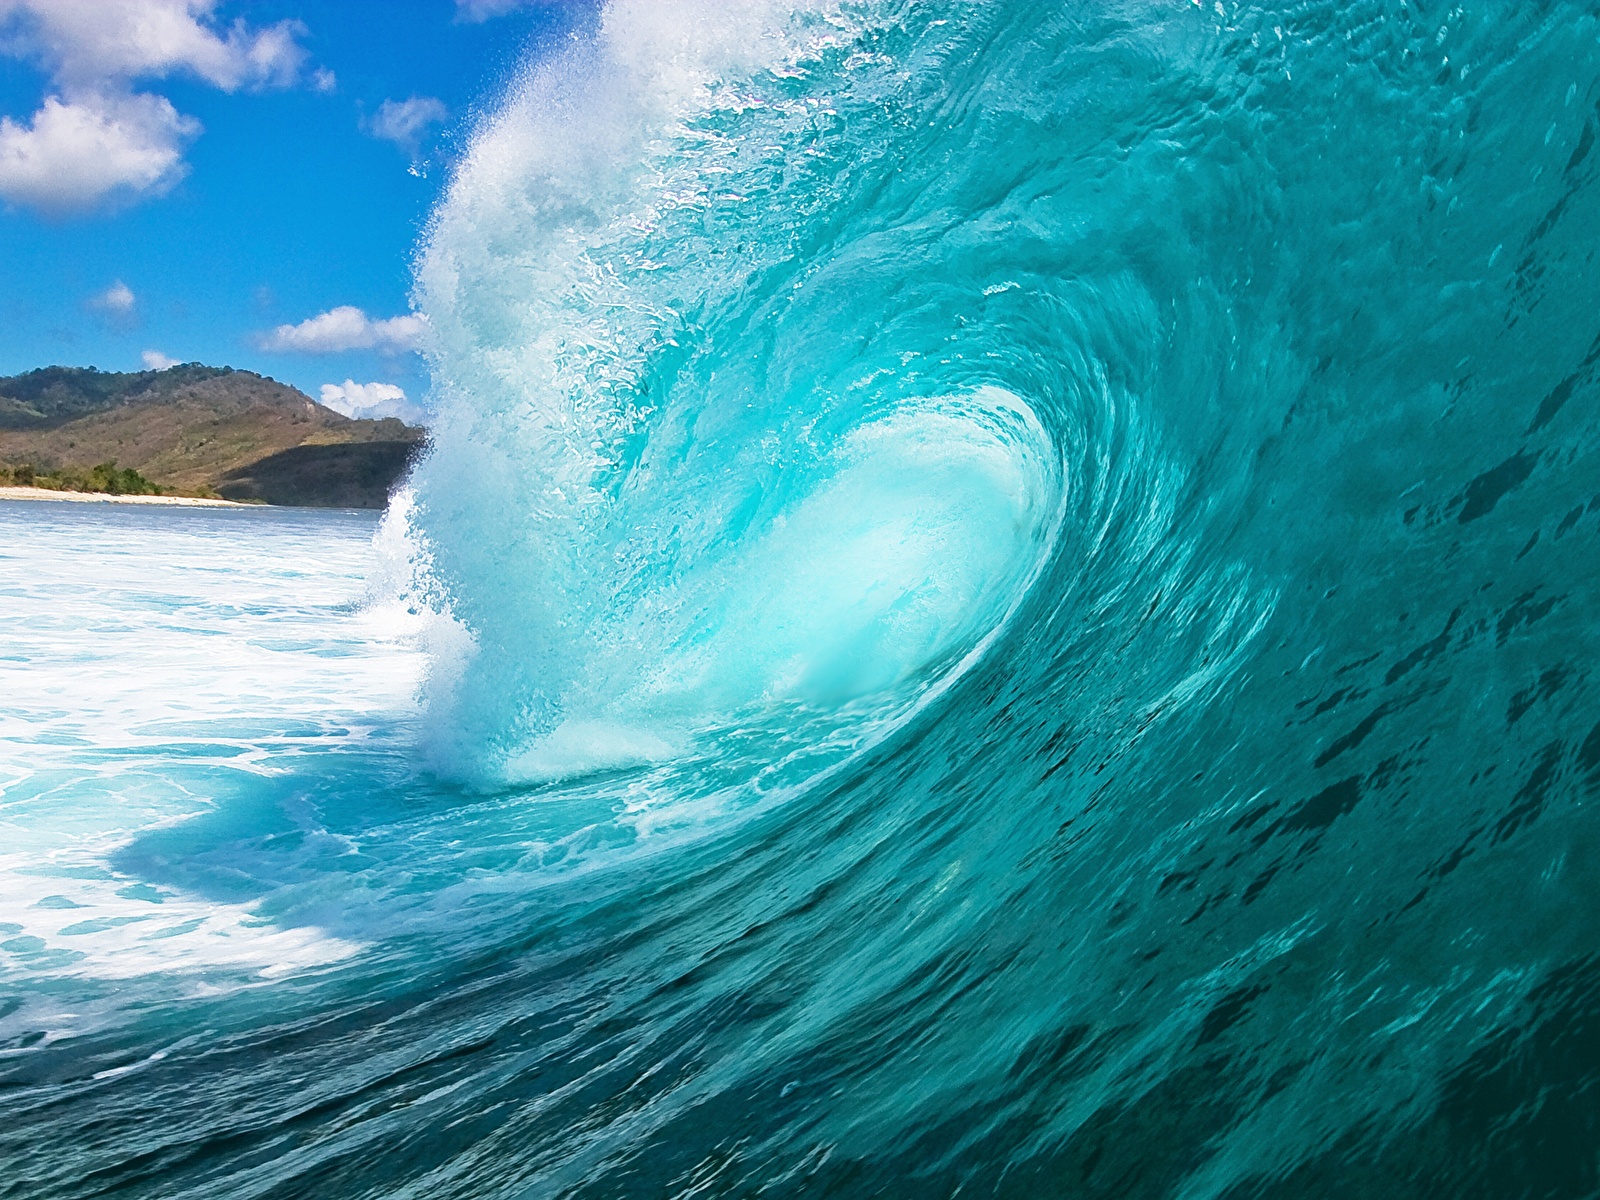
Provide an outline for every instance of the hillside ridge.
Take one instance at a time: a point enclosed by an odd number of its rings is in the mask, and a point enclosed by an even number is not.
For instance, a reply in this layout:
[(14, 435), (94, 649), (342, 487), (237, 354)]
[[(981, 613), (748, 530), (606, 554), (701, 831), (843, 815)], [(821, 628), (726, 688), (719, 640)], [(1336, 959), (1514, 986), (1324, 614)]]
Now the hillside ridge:
[(311, 506), (381, 508), (421, 446), (426, 431), (394, 419), (347, 418), (288, 385), (250, 371), (192, 363), (162, 371), (104, 372), (92, 368), (48, 367), (0, 379), (0, 482), (50, 481), (50, 485), (79, 490), (100, 488), (106, 479), (123, 479), (167, 493)]

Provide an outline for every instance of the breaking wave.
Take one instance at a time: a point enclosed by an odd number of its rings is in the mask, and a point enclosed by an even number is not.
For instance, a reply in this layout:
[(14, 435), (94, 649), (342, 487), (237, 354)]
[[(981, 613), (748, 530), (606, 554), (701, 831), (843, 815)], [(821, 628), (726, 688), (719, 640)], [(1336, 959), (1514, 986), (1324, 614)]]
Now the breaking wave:
[(84, 1154), (130, 1195), (589, 1195), (1576, 1196), (1593, 1190), (1600, 967), (1592, 878), (1600, 736), (1595, 696), (1597, 300), (1600, 18), (1589, 4), (1404, 0), (788, 3), (615, 0), (558, 51), (538, 58), (475, 132), (418, 257), (439, 418), (407, 508), (391, 517), (432, 620), (433, 663), (414, 739), (433, 776), (393, 777), (341, 811), (361, 859), (307, 866), (277, 906), (341, 939), (339, 960), (230, 1018), (225, 1047), (144, 1067), (134, 1133)]

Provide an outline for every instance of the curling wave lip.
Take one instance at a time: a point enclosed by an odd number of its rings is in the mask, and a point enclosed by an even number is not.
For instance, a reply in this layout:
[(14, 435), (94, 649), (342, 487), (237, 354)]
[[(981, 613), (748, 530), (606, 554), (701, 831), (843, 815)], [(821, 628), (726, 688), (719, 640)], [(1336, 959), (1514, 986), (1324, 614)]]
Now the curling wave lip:
[(770, 522), (713, 545), (697, 562), (679, 564), (668, 585), (607, 613), (590, 666), (562, 700), (563, 721), (506, 764), (509, 779), (527, 781), (658, 760), (682, 749), (698, 730), (738, 720), (781, 720), (784, 704), (851, 710), (849, 720), (881, 719), (945, 680), (1006, 617), (1049, 553), (1060, 508), (1059, 464), (1040, 422), (1019, 397), (989, 386), (964, 396), (913, 403), (852, 431)]

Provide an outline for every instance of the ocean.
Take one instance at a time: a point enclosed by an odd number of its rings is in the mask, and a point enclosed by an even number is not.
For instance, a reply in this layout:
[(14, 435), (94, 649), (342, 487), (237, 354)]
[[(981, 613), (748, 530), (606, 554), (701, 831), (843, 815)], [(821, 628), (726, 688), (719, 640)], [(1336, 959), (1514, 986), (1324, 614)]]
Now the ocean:
[(1596, 688), (1600, 451), (1600, 9), (1586, 2), (1015, 0), (614, 0), (483, 107), (416, 252), (436, 415), (429, 450), (387, 515), (0, 503), (0, 1197), (1209, 1197), (1576, 1197), (1600, 1194), (1600, 700)]

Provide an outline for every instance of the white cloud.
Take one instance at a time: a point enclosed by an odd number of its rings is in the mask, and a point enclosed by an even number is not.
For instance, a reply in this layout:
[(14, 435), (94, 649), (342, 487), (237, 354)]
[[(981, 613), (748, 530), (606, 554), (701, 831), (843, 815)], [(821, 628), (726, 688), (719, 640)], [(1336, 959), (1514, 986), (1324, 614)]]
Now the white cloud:
[(239, 20), (224, 28), (213, 17), (218, 0), (0, 0), (0, 54), (37, 61), (51, 76), (50, 92), (30, 119), (0, 118), (0, 199), (52, 213), (95, 205), (109, 198), (159, 195), (183, 177), (186, 144), (202, 131), (199, 122), (177, 111), (165, 97), (134, 90), (135, 80), (187, 74), (228, 92), (246, 87), (287, 86), (297, 80), (306, 54), (297, 42), (303, 27), (292, 21), (254, 30)]
[(138, 302), (135, 293), (119, 278), (103, 291), (91, 296), (84, 306), (95, 313), (103, 324), (114, 329), (131, 330), (139, 324)]
[(146, 370), (164, 371), (180, 365), (181, 360), (172, 358), (157, 350), (145, 350), (142, 354), (143, 364)]
[(403, 101), (385, 100), (374, 117), (366, 125), (367, 130), (375, 137), (393, 142), (412, 155), (417, 154), (424, 136), (432, 126), (443, 123), (448, 118), (448, 108), (437, 98), (415, 96)]
[(8, 49), (41, 61), (66, 91), (100, 90), (109, 82), (188, 73), (228, 92), (247, 86), (288, 85), (295, 81), (306, 54), (296, 41), (304, 27), (288, 21), (253, 31), (241, 20), (221, 30), (213, 16), (218, 0), (0, 0), (0, 16), (6, 23)]
[(0, 198), (55, 213), (88, 206), (124, 189), (139, 194), (160, 194), (183, 176), (182, 147), (201, 130), (197, 121), (179, 114), (164, 97), (134, 94), (78, 104), (49, 97), (27, 125), (0, 117)]
[(524, 8), (549, 7), (561, 3), (561, 0), (456, 0), (458, 21), (481, 22)]
[(332, 70), (325, 67), (320, 67), (313, 72), (311, 78), (311, 84), (316, 91), (323, 93), (333, 92), (337, 87), (337, 76)]
[(481, 22), (510, 12), (533, 1), (531, 0), (457, 0), (458, 19), (474, 22)]
[(93, 306), (109, 313), (124, 315), (129, 314), (134, 310), (137, 300), (135, 293), (119, 278), (103, 292), (95, 296), (91, 302)]
[(333, 353), (363, 349), (376, 349), (386, 352), (415, 350), (427, 326), (423, 316), (412, 314), (374, 321), (358, 307), (341, 306), (294, 325), (285, 323), (257, 340), (261, 348), (270, 351), (310, 353)]
[(420, 416), (419, 410), (407, 400), (404, 390), (397, 386), (378, 382), (360, 384), (349, 378), (342, 384), (322, 384), (321, 389), (321, 404), (350, 418), (365, 418), (398, 417), (403, 420), (416, 421)]

